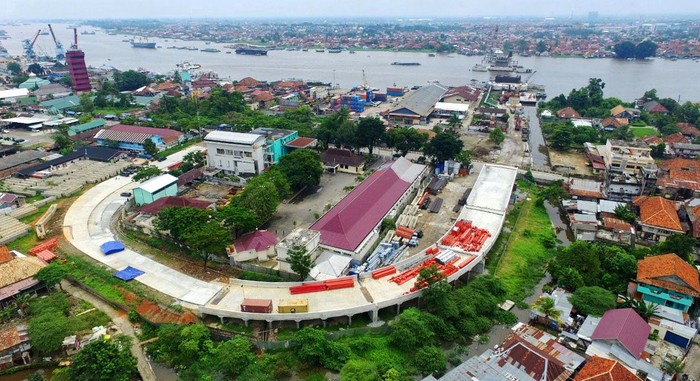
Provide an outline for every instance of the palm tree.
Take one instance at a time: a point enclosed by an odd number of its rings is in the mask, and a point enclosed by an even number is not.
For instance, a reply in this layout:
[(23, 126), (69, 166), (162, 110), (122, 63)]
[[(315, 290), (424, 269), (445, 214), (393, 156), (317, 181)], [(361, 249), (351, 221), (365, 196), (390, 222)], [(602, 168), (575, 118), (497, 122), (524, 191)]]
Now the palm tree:
[(549, 326), (550, 319), (559, 322), (560, 320), (561, 311), (556, 308), (554, 300), (550, 297), (544, 296), (539, 298), (533, 303), (532, 307), (535, 311), (539, 312), (544, 315), (546, 324), (546, 326)]
[(675, 359), (669, 362), (666, 362), (661, 366), (661, 370), (670, 375), (673, 376), (677, 374), (682, 372), (684, 365), (680, 359)]
[(20, 314), (24, 314), (25, 310), (28, 306), (29, 305), (29, 301), (32, 299), (32, 295), (28, 293), (21, 293), (23, 294), (16, 295), (14, 298), (14, 303), (15, 303), (17, 307), (21, 312)]
[(626, 297), (624, 297), (620, 307), (627, 308), (633, 308), (647, 323), (651, 316), (655, 314), (658, 311), (659, 305), (654, 303), (647, 303), (642, 299), (637, 299)]
[(458, 117), (456, 113), (452, 113), (448, 119), (447, 120), (447, 124), (449, 129), (453, 131), (458, 131), (462, 125), (462, 120)]

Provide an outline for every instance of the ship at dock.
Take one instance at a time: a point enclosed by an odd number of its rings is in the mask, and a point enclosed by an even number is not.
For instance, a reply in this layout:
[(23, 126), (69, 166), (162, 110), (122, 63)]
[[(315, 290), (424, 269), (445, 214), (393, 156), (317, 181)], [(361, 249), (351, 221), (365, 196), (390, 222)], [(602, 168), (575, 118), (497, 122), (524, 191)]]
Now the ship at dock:
[(391, 65), (404, 66), (417, 66), (422, 65), (418, 62), (402, 62), (394, 61), (396, 62), (392, 62)]
[(251, 55), (260, 56), (267, 55), (268, 51), (269, 50), (258, 48), (244, 48), (243, 47), (235, 49), (235, 53), (238, 54), (247, 55)]
[(134, 39), (130, 40), (130, 43), (132, 47), (136, 48), (155, 49), (156, 47), (156, 43), (154, 42), (149, 42), (144, 39), (140, 38), (138, 39)]

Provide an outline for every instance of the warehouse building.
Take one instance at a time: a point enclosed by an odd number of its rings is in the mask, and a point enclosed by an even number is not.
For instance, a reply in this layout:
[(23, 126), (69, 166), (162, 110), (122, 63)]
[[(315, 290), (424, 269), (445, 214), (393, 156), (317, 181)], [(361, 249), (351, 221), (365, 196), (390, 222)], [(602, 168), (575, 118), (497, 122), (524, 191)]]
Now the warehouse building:
[(149, 204), (161, 198), (168, 196), (177, 196), (177, 177), (168, 174), (164, 174), (145, 181), (139, 186), (133, 189), (134, 202), (139, 206)]

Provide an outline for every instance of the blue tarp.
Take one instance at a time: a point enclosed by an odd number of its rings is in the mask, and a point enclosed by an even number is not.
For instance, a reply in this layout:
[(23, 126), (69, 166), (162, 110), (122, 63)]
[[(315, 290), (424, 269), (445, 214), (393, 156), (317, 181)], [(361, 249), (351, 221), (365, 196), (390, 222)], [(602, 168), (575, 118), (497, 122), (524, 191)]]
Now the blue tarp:
[(131, 280), (145, 273), (142, 271), (136, 268), (130, 267), (132, 266), (127, 266), (126, 268), (113, 274), (116, 277), (122, 280), (127, 281)]
[(114, 253), (119, 252), (125, 249), (124, 245), (121, 242), (117, 241), (108, 241), (101, 245), (100, 247), (102, 251), (105, 255), (109, 255)]

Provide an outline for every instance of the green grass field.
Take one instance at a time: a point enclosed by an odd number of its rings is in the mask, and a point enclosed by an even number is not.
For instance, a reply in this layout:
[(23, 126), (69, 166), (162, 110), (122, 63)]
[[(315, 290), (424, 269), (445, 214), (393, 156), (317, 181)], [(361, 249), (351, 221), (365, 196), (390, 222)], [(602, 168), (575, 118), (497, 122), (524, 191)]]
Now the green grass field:
[(652, 127), (630, 127), (630, 130), (635, 137), (638, 138), (642, 138), (648, 136), (654, 136), (658, 135), (658, 131), (656, 128)]
[[(500, 241), (493, 248), (497, 250), (501, 249), (503, 253), (501, 257), (493, 259), (489, 265), (489, 270), (502, 280), (508, 294), (508, 299), (521, 303), (526, 297), (532, 293), (534, 287), (544, 275), (547, 262), (554, 255), (554, 249), (547, 249), (542, 242), (548, 241), (552, 242), (556, 238), (551, 226), (550, 220), (544, 207), (536, 205), (535, 195), (530, 194), (530, 200), (523, 201), (514, 212), (519, 213), (509, 217), (505, 227), (511, 229), (511, 234), (503, 238), (508, 242)], [(504, 252), (502, 245), (506, 245)]]

